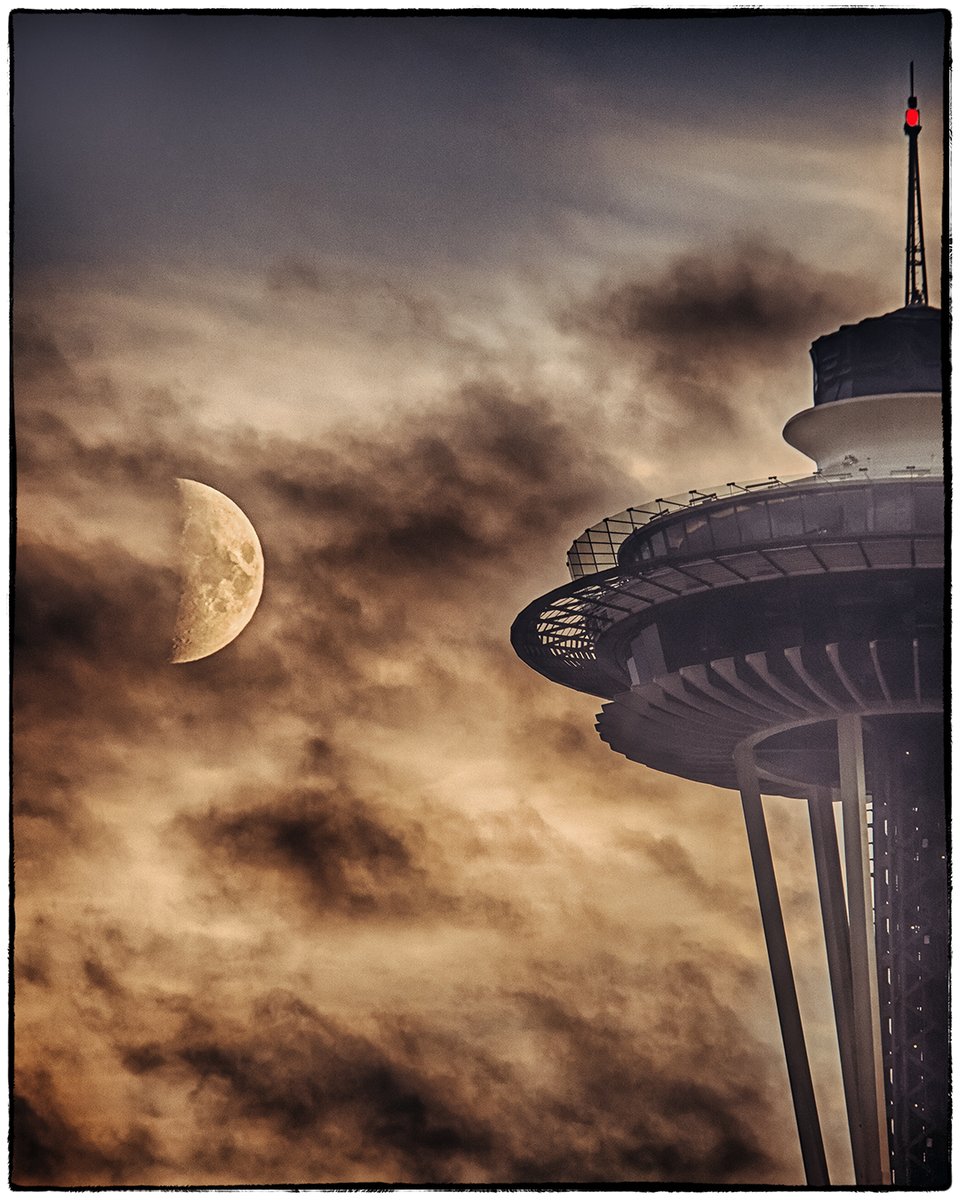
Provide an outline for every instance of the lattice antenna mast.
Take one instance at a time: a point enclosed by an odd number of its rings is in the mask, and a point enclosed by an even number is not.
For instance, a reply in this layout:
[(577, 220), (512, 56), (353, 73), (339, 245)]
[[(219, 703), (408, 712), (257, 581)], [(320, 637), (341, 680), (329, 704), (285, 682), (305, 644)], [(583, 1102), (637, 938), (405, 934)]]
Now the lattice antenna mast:
[(905, 306), (928, 305), (927, 275), (923, 229), (918, 150), (918, 140), (921, 129), (917, 99), (914, 93), (914, 63), (910, 63), (910, 93), (905, 114), (904, 131), (908, 139), (908, 179), (905, 290)]

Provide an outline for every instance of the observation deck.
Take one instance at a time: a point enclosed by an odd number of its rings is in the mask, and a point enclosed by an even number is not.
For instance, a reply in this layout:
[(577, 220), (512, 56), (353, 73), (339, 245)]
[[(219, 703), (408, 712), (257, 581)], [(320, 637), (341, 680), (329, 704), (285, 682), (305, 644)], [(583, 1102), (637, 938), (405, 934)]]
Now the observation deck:
[(924, 473), (905, 471), (901, 477), (872, 480), (863, 475), (834, 476), (814, 475), (730, 485), (649, 502), (604, 519), (575, 539), (566, 557), (572, 580), (528, 605), (515, 620), (510, 637), (519, 656), (549, 679), (606, 699), (635, 684), (623, 652), (611, 654), (607, 633), (687, 596), (749, 583), (900, 569), (942, 569), (944, 561), (943, 481)]

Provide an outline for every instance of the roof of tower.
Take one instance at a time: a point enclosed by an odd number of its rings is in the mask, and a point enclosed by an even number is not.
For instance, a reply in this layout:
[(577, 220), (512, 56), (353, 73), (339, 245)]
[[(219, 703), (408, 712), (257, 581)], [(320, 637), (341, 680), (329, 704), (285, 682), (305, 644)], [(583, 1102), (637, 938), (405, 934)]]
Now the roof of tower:
[(810, 349), (814, 370), (814, 405), (871, 395), (931, 392), (942, 391), (941, 357), (942, 351), (940, 309), (915, 303), (878, 317), (868, 318), (816, 339)]

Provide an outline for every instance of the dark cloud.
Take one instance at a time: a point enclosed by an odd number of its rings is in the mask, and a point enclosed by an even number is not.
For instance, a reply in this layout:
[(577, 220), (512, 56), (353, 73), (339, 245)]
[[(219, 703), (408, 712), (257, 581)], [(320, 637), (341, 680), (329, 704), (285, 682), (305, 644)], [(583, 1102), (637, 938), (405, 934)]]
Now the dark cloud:
[(120, 994), (121, 988), (111, 971), (95, 958), (84, 959), (83, 967), (85, 975), (91, 986), (113, 996)]
[(66, 358), (36, 312), (28, 312), (19, 316), (14, 323), (11, 349), (16, 362), (19, 376), (24, 382), (43, 375), (48, 381), (55, 379), (68, 382), (73, 380), (73, 372)]
[(813, 269), (782, 248), (764, 242), (744, 241), (710, 253), (688, 253), (674, 259), (661, 276), (648, 282), (630, 281), (609, 292), (599, 303), (599, 325), (627, 343), (651, 339), (664, 353), (675, 357), (677, 366), (684, 351), (695, 360), (705, 359), (720, 370), (738, 373), (746, 367), (781, 360), (785, 345), (812, 337), (851, 307), (861, 311), (863, 286), (850, 278)]
[(152, 687), (144, 687), (144, 675), (166, 659), (176, 599), (176, 577), (107, 542), (94, 546), (27, 543), (17, 550), (12, 649), (12, 693), (16, 714), (14, 736), (13, 808), (17, 825), (17, 870), (87, 854), (118, 845), (98, 803), (98, 790), (122, 769), (125, 742), (140, 736), (155, 717), (157, 697)]
[(295, 293), (301, 291), (320, 293), (325, 290), (320, 274), (316, 267), (304, 260), (289, 256), (275, 262), (267, 271), (267, 286), (272, 291), (280, 293)]
[(104, 1145), (92, 1139), (64, 1115), (55, 1099), (49, 1076), (42, 1074), (35, 1088), (44, 1101), (31, 1100), (14, 1093), (11, 1106), (11, 1126), (12, 1140), (11, 1181), (18, 1187), (45, 1187), (68, 1178), (76, 1186), (105, 1186), (120, 1184), (161, 1163), (154, 1140), (144, 1127), (134, 1124), (121, 1137), (111, 1139)]
[[(671, 1046), (687, 1033), (691, 1014), (705, 1004), (707, 1012), (697, 1040), (702, 1044), (726, 1026), (726, 1036), (709, 1047), (710, 1058), (696, 1078), (672, 1079), (644, 1039), (610, 1016), (586, 1015), (550, 994), (518, 994), (525, 1038), (550, 1056), (550, 1082), (531, 1077), (527, 1067), (490, 1051), (483, 1043), (409, 1018), (382, 1023), (374, 1038), (351, 1030), (290, 994), (278, 990), (254, 1001), (245, 1026), (190, 1013), (168, 1041), (127, 1045), (120, 1053), (126, 1070), (139, 1079), (187, 1080), (214, 1126), (238, 1133), (249, 1123), (268, 1123), (281, 1141), (274, 1153), (286, 1156), (298, 1179), (322, 1184), (332, 1178), (394, 1182), (568, 1183), (661, 1181), (667, 1183), (723, 1182), (765, 1167), (761, 1115), (767, 1081), (752, 1055), (738, 1059), (735, 1040), (742, 1032), (735, 1014), (716, 1003), (704, 977), (685, 967), (671, 1030), (659, 1029)], [(275, 1164), (255, 1163), (247, 1153), (235, 1164), (252, 1183)]]
[[(641, 1181), (655, 1178), (665, 1183), (720, 1182), (763, 1164), (766, 1156), (754, 1122), (765, 1084), (734, 1061), (727, 1040), (710, 1044), (719, 1024), (729, 1018), (731, 1034), (739, 1024), (733, 1012), (718, 1004), (706, 976), (688, 963), (676, 963), (665, 981), (675, 1000), (667, 1018), (656, 1031), (667, 1044), (683, 1041), (685, 1055), (698, 1043), (707, 1056), (710, 1069), (685, 1075), (664, 1070), (662, 1054), (652, 1052), (650, 1036), (625, 1036), (625, 1030), (608, 1017), (582, 1013), (551, 995), (530, 995), (523, 997), (538, 1027), (551, 1036), (551, 1051), (563, 1065), (572, 1087), (573, 1112), (603, 1113), (606, 1121), (600, 1156), (594, 1146), (573, 1177), (582, 1182), (604, 1182), (608, 1168), (604, 1159), (611, 1156), (618, 1165), (615, 1178)], [(554, 1115), (560, 1126), (566, 1113), (559, 1105)], [(686, 1025), (694, 1015), (701, 1028)]]
[[(305, 1159), (317, 1174), (295, 1176), (307, 1182), (329, 1182), (333, 1164), (355, 1180), (369, 1163), (369, 1180), (444, 1182), (451, 1163), (460, 1158), (481, 1159), (492, 1152), (496, 1140), (493, 1129), (457, 1103), (456, 1084), (408, 1063), (403, 1056), (337, 1024), (291, 995), (277, 992), (256, 1001), (249, 1015), (254, 1034), (226, 1023), (213, 1024), (192, 1014), (171, 1042), (128, 1048), (123, 1055), (125, 1069), (138, 1076), (155, 1073), (184, 1076), (206, 1091), (219, 1125), (237, 1130), (249, 1123), (266, 1122), (282, 1139), (277, 1154), (292, 1155), (300, 1173)], [(251, 1163), (241, 1159), (242, 1169), (249, 1172)]]
[[(17, 551), (13, 639), (14, 658), (19, 672), (48, 671), (54, 658), (58, 670), (96, 666), (126, 664), (131, 666), (164, 661), (176, 608), (176, 576), (172, 569), (157, 571), (118, 546), (107, 544), (78, 553), (62, 547), (27, 543)], [(32, 691), (18, 700), (18, 708), (25, 710), (36, 694)], [(69, 695), (58, 698), (69, 704)]]
[(525, 396), (501, 384), (479, 384), (465, 388), (442, 407), (406, 420), (374, 441), (348, 436), (332, 453), (327, 444), (313, 455), (302, 444), (283, 467), (269, 466), (260, 477), (267, 490), (299, 513), (314, 519), (325, 534), (309, 565), (338, 581), (379, 577), (420, 591), (426, 586), (460, 590), (469, 582), (466, 572), (505, 574), (520, 555), (542, 537), (568, 530), (571, 519), (601, 502), (598, 491), (613, 487), (620, 473), (602, 468), (597, 452), (540, 398)]
[(12, 1167), (12, 1181), (22, 1186), (29, 1186), (64, 1178), (68, 1173), (68, 1164), (83, 1171), (105, 1171), (109, 1168), (104, 1158), (94, 1146), (87, 1144), (77, 1131), (57, 1112), (48, 1106), (45, 1113), (38, 1112), (30, 1101), (20, 1096), (13, 1096), (11, 1119), (13, 1152)]
[(187, 836), (199, 866), (217, 880), (231, 904), (278, 904), (289, 914), (292, 899), (312, 922), (334, 920), (447, 922), (458, 926), (517, 929), (526, 920), (522, 903), (484, 893), (474, 879), (476, 861), (489, 854), (490, 847), (477, 837), (468, 821), (422, 801), (418, 807), (423, 820), (414, 820), (389, 808), (364, 801), (341, 782), (324, 791), (317, 789), (274, 790), (255, 796), (245, 791), (231, 803), (194, 815), (182, 815), (174, 821), (173, 833)]
[[(423, 868), (416, 864), (407, 840), (380, 822), (364, 803), (355, 796), (304, 791), (290, 795), (271, 795), (264, 802), (233, 810), (211, 810), (199, 817), (182, 818), (184, 826), (202, 847), (209, 863), (222, 862), (227, 873), (239, 867), (258, 869), (296, 880), (308, 891), (310, 903), (323, 910), (357, 916), (407, 915), (436, 901)], [(410, 831), (423, 839), (423, 828)]]
[(40, 860), (49, 849), (49, 840), (72, 846), (78, 852), (88, 852), (107, 836), (104, 825), (94, 814), (83, 796), (75, 770), (65, 771), (44, 757), (42, 748), (35, 756), (33, 735), (28, 727), (17, 733), (18, 745), (21, 752), (12, 799), (12, 806), (18, 829), (17, 859), (22, 864), (33, 858)]
[(797, 349), (844, 320), (859, 319), (877, 303), (876, 290), (864, 280), (812, 267), (784, 248), (765, 240), (743, 239), (710, 250), (680, 254), (654, 279), (611, 282), (563, 317), (563, 326), (599, 340), (606, 352), (634, 364), (646, 388), (670, 396), (670, 421), (681, 429), (730, 430), (753, 412), (739, 389), (753, 374), (793, 361)]

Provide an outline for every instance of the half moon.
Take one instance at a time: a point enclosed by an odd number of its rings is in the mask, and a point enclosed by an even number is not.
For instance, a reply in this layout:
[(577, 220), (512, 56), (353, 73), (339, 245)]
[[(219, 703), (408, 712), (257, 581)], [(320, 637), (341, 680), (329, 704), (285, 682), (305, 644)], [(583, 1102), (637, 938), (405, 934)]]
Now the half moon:
[(230, 643), (247, 625), (258, 605), (263, 590), (264, 562), (260, 542), (252, 523), (235, 503), (217, 490), (196, 481), (180, 478), (176, 481), (179, 489), (182, 524), (180, 544), (180, 574), (181, 588), (172, 643), (171, 663), (184, 663), (209, 656)]

